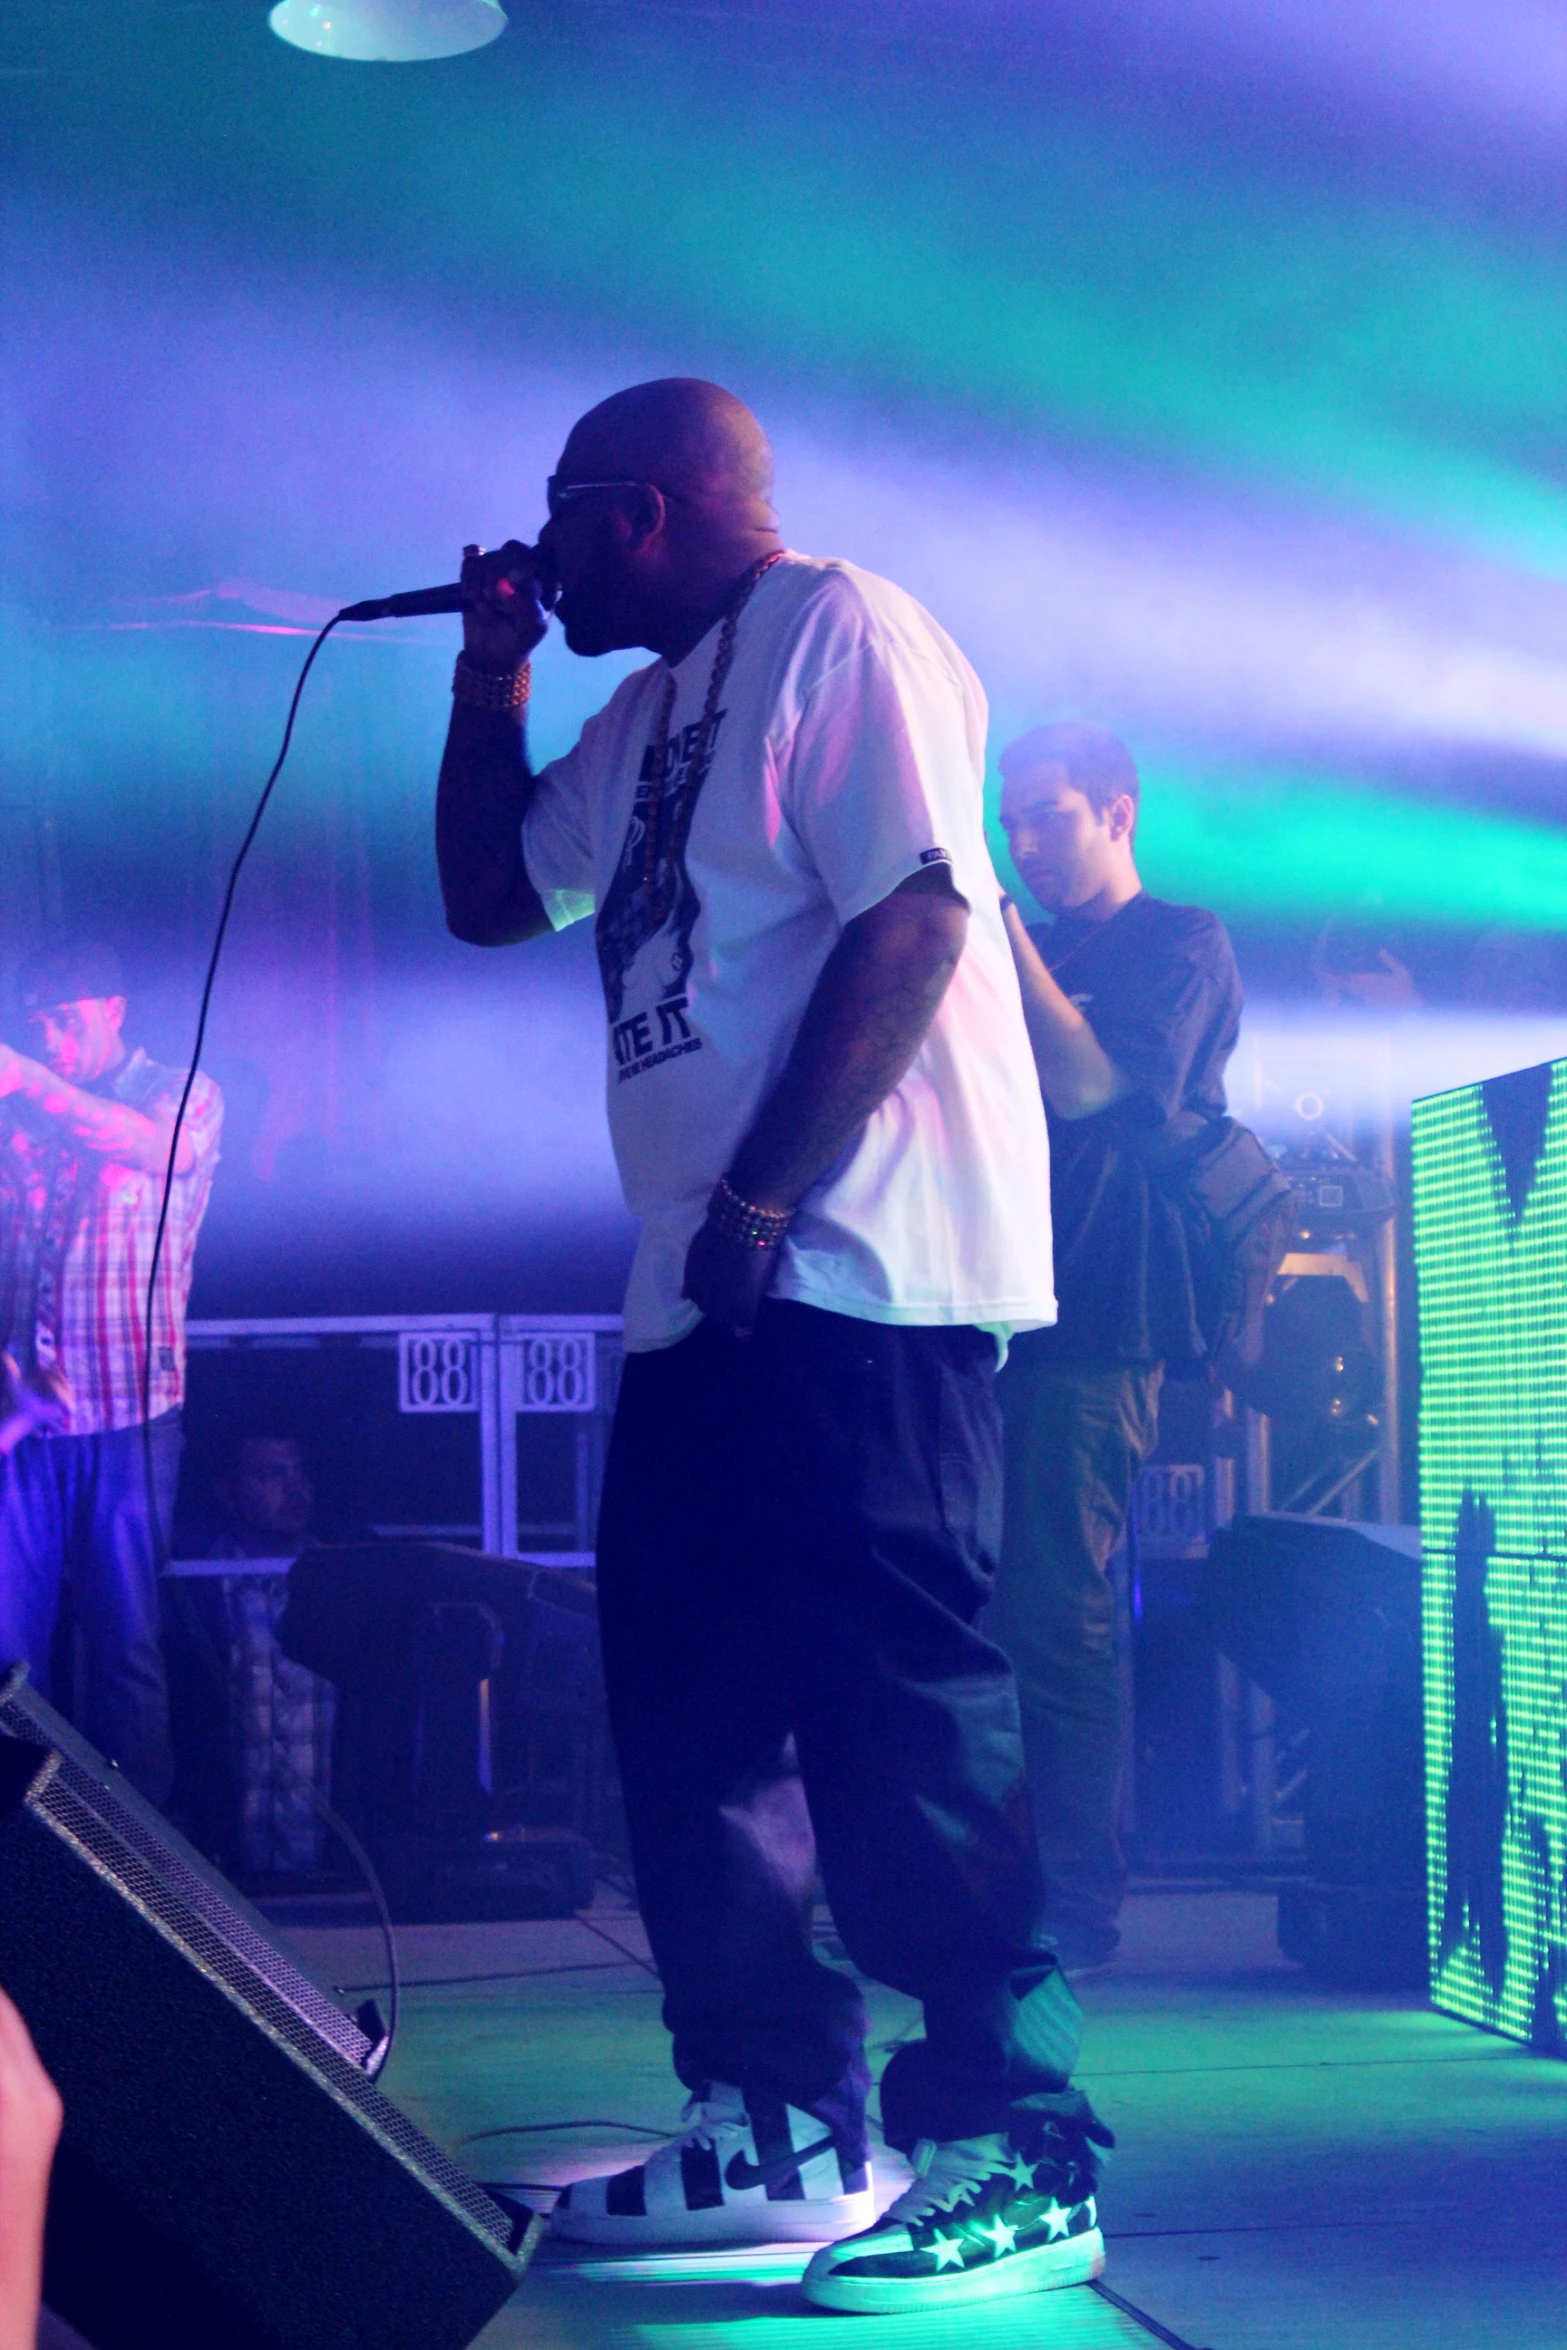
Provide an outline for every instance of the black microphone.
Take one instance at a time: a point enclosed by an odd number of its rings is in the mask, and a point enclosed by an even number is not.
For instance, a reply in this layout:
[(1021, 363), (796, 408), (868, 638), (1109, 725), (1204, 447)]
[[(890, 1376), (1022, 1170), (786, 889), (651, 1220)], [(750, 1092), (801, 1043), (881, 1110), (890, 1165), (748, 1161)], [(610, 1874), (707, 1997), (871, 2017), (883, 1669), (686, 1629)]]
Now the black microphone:
[(512, 540), (486, 558), (484, 549), (472, 544), (465, 548), (464, 581), (362, 601), (344, 608), (335, 616), (338, 621), (369, 622), (387, 618), (461, 613), (471, 608), (475, 595), (487, 588), (503, 597), (516, 594), (522, 585), (530, 585), (547, 612), (557, 601), (559, 586), (550, 552)]
[(469, 607), (469, 595), (460, 582), (396, 594), (381, 598), (365, 600), (343, 608), (336, 616), (338, 621), (367, 622), (388, 618), (460, 613)]

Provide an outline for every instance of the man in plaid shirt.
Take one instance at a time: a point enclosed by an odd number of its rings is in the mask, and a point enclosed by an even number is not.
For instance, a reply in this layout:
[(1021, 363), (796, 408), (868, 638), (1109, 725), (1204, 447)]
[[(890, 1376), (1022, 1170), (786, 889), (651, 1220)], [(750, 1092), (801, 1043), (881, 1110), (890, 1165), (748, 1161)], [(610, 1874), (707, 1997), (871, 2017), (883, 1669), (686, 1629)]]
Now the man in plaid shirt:
[(172, 1775), (157, 1587), (177, 1482), (185, 1364), (184, 1321), (197, 1235), (210, 1193), (223, 1114), (221, 1092), (207, 1076), (196, 1077), (180, 1139), (149, 1334), (146, 1307), (154, 1240), (183, 1075), (124, 1045), (125, 999), (113, 950), (83, 941), (34, 955), (21, 969), (18, 988), (39, 1058), (0, 1046), (0, 1664), (22, 1657), (45, 1692), (63, 1578), (71, 1579), (78, 1639), (77, 1726), (157, 1803), (166, 1799)]

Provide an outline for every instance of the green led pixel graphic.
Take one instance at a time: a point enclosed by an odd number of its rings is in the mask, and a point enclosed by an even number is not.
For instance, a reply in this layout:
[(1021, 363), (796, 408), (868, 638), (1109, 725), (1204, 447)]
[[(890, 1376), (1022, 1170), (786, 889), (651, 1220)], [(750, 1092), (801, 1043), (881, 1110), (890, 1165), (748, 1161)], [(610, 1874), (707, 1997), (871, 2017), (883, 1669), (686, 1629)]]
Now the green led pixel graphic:
[(1432, 1097), (1414, 1104), (1412, 1137), (1421, 1366), (1420, 1461), (1432, 1987), (1438, 2007), (1567, 2056), (1567, 1061)]

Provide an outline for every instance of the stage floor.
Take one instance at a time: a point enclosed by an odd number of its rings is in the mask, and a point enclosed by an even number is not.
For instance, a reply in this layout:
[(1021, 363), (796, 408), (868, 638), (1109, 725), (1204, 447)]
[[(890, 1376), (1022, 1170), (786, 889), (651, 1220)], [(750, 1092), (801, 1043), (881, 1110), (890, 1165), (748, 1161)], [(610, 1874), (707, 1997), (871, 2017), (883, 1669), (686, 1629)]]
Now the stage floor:
[[(1088, 2287), (918, 2322), (809, 2314), (792, 2289), (801, 2254), (671, 2260), (540, 2257), (515, 2300), (480, 2338), (484, 2350), (716, 2350), (744, 2329), (747, 2350), (798, 2340), (820, 2350), (884, 2340), (969, 2350), (1022, 2341), (1083, 2350), (1144, 2350), (1155, 2340), (1186, 2350), (1561, 2350), (1567, 2261), (1567, 2067), (1433, 2014), (1414, 2001), (1323, 1991), (1277, 1954), (1271, 1898), (1232, 1890), (1143, 1889), (1129, 1902), (1123, 1962), (1080, 1987), (1087, 2020), (1081, 2078), (1122, 2141), (1102, 2190), (1110, 2298)], [(680, 2097), (666, 2066), (656, 1987), (635, 1911), (606, 1891), (577, 1922), (403, 1929), (404, 2018), (384, 2086), (423, 2126), (483, 2178), (543, 2186), (628, 2161), (674, 2123)], [(351, 1928), (290, 1930), (289, 1939), (323, 1983), (380, 1992), (379, 1936)], [(883, 2049), (914, 2024), (913, 2003), (872, 1988), (873, 2036)]]

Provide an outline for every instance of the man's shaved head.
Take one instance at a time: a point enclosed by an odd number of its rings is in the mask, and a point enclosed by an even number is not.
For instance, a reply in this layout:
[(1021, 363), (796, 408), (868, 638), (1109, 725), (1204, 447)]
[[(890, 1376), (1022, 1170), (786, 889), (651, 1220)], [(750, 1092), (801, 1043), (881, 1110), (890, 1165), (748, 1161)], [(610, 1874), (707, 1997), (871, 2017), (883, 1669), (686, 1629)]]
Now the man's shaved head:
[(570, 433), (559, 465), (561, 479), (641, 479), (704, 504), (768, 502), (773, 484), (772, 451), (760, 423), (742, 401), (716, 384), (693, 378), (667, 378), (631, 387), (606, 399), (580, 419)]
[(559, 461), (540, 545), (555, 567), (560, 591), (556, 609), (572, 651), (590, 655), (640, 644), (676, 660), (708, 630), (755, 566), (782, 547), (772, 502), (772, 454), (759, 421), (735, 395), (701, 378), (668, 378), (633, 386), (601, 402), (573, 426)]

